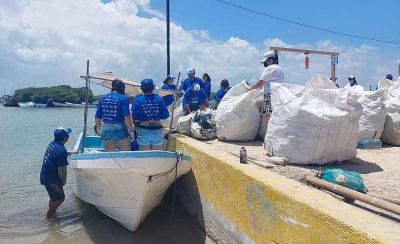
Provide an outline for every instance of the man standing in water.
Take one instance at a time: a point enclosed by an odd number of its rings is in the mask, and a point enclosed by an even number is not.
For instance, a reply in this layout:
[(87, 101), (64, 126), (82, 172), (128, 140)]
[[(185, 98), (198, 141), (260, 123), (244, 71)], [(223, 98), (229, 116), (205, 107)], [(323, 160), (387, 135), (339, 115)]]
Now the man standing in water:
[(57, 209), (63, 202), (65, 198), (63, 187), (66, 183), (67, 177), (67, 167), (68, 163), (67, 158), (68, 155), (73, 154), (73, 152), (67, 152), (64, 145), (69, 140), (69, 135), (73, 130), (69, 128), (65, 129), (61, 127), (54, 131), (54, 139), (48, 146), (45, 153), (44, 157), (41, 171), (40, 176), (40, 183), (45, 186), (50, 198), (49, 204), (49, 208), (47, 214), (47, 218), (51, 218), (55, 213)]
[(284, 78), (284, 74), (282, 69), (277, 65), (279, 64), (278, 60), (278, 56), (273, 52), (267, 52), (264, 54), (264, 58), (261, 62), (265, 68), (261, 76), (257, 82), (250, 89), (256, 89), (260, 88), (264, 85), (264, 100), (262, 108), (262, 114), (266, 124), (269, 120), (272, 113), (271, 96), (271, 90), (270, 83), (275, 82), (282, 83)]

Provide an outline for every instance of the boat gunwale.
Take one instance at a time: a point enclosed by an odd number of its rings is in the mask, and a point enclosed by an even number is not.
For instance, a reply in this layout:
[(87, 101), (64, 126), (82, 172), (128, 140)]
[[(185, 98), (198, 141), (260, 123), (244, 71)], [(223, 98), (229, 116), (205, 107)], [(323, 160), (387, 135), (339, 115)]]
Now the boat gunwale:
[[(156, 150), (152, 150), (150, 151), (126, 151), (104, 152), (91, 152), (79, 154), (75, 154), (71, 155), (71, 160), (86, 160), (106, 158), (177, 158), (177, 152), (170, 151)], [(80, 151), (83, 134), (81, 132), (73, 149), (75, 151)], [(192, 157), (186, 154), (182, 154), (182, 160), (191, 161)]]

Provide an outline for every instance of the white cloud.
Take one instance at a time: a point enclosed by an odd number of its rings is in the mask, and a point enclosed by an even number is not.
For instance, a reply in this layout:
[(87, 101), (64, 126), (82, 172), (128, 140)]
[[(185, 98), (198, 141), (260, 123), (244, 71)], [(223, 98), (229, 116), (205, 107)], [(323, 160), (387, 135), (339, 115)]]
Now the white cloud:
[[(161, 83), (166, 73), (165, 48), (165, 24), (163, 14), (150, 7), (150, 0), (120, 0), (105, 4), (98, 0), (75, 1), (47, 0), (19, 0), (0, 4), (0, 70), (3, 75), (0, 78), (1, 87), (9, 89), (27, 86), (57, 85), (61, 83), (77, 86), (83, 85), (79, 77), (85, 70), (86, 59), (91, 59), (91, 72), (113, 71), (123, 77), (138, 81), (144, 78), (150, 77)], [(350, 73), (356, 75), (360, 81), (366, 84), (374, 83), (394, 66), (395, 60), (386, 60), (377, 48), (368, 45), (348, 46), (327, 40), (322, 40), (316, 43), (290, 43), (277, 38), (266, 39), (262, 44), (251, 43), (238, 37), (231, 37), (225, 41), (213, 40), (206, 30), (187, 30), (175, 23), (171, 23), (171, 66), (173, 74), (184, 70), (189, 66), (195, 67), (199, 75), (204, 72), (208, 72), (213, 80), (213, 88), (216, 89), (220, 80), (227, 77), (232, 84), (244, 79), (253, 82), (258, 78), (263, 68), (259, 62), (262, 55), (270, 46), (300, 47), (336, 51), (340, 52), (337, 74), (342, 83)], [(286, 73), (287, 82), (304, 83), (318, 72), (330, 76), (330, 57), (310, 55), (310, 70), (304, 70), (304, 54), (281, 53), (280, 62)], [(138, 16), (140, 10), (153, 16), (151, 19)], [(372, 67), (371, 56), (379, 64)]]

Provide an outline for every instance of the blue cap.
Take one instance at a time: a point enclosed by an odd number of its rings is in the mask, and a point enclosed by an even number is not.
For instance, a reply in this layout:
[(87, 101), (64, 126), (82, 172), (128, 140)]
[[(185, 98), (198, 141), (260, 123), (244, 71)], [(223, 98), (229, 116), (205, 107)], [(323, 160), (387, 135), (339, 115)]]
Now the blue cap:
[(57, 139), (61, 140), (63, 139), (71, 133), (72, 133), (72, 129), (70, 128), (64, 129), (66, 128), (61, 127), (57, 128), (54, 132), (54, 138)]
[(165, 80), (173, 80), (177, 77), (174, 77), (170, 75), (168, 75)]
[(143, 79), (141, 82), (141, 88), (154, 88), (154, 83), (152, 79)]
[(195, 69), (193, 68), (188, 68), (187, 73), (187, 75), (195, 74)]

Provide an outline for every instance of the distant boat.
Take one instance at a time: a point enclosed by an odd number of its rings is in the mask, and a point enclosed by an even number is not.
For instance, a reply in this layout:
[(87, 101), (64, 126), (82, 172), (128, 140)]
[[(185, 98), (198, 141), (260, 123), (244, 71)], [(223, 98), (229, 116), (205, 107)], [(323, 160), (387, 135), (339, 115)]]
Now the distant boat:
[(30, 102), (18, 102), (19, 107), (26, 108), (34, 108), (35, 104), (36, 103)]
[(43, 104), (39, 103), (37, 104), (33, 102), (18, 102), (19, 107), (26, 108), (46, 108), (47, 106), (47, 104)]
[(8, 95), (2, 95), (4, 96), (0, 98), (0, 103), (5, 107), (18, 107), (18, 104), (17, 103), (13, 103), (12, 98), (14, 96)]

